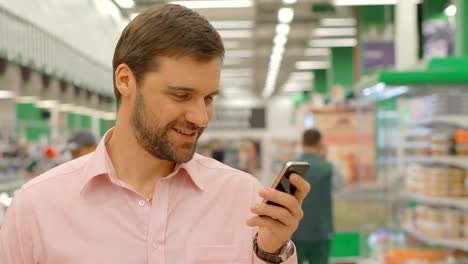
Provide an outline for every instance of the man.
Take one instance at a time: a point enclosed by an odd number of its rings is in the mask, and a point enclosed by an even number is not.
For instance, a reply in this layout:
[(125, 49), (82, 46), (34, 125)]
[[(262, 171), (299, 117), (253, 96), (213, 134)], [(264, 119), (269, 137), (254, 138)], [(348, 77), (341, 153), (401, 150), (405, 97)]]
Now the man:
[(91, 132), (87, 131), (80, 131), (73, 133), (68, 140), (67, 143), (66, 149), (71, 152), (72, 158), (73, 159), (75, 159), (90, 153), (94, 151), (97, 147), (96, 140), (94, 136)]
[[(207, 126), (213, 114), (213, 100), (218, 90), (224, 48), (219, 34), (204, 18), (189, 9), (176, 5), (164, 5), (160, 8), (150, 8), (132, 20), (124, 30), (116, 46), (113, 62), (114, 74), (114, 89), (118, 105), (117, 126), (108, 131), (94, 152), (51, 170), (22, 187), (17, 193), (0, 232), (0, 264), (107, 263), (119, 264), (148, 263), (297, 263), (293, 245), (289, 240), (302, 218), (301, 203), (311, 187), (296, 174), (290, 180), (298, 189), (294, 196), (269, 189), (263, 189), (255, 178), (250, 175), (223, 165), (215, 160), (194, 153), (198, 138)], [(263, 198), (284, 206), (271, 206), (260, 203)]]
[(299, 160), (310, 162), (311, 169), (305, 178), (314, 189), (303, 202), (304, 217), (298, 228), (294, 234), (293, 239), (297, 249), (299, 264), (306, 260), (311, 264), (328, 264), (329, 257), (333, 232), (332, 201), (332, 197), (331, 192), (333, 184), (333, 168), (332, 164), (324, 160), (324, 155), (325, 149), (321, 142), (321, 134), (317, 129), (304, 130), (302, 142), (303, 152)]

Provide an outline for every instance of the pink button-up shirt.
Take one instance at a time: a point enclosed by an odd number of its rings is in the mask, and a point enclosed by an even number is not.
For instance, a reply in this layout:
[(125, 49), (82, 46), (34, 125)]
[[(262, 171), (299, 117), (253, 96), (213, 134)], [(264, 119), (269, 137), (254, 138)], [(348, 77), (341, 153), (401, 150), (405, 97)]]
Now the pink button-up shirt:
[[(57, 167), (25, 184), (16, 194), (0, 232), (0, 264), (123, 264), (164, 263), (168, 264), (191, 263), (264, 263), (255, 256), (252, 248), (254, 235), (258, 230), (246, 225), (246, 220), (251, 217), (250, 207), (259, 201), (258, 191), (262, 185), (252, 176), (224, 165), (212, 159), (196, 154), (191, 161), (177, 166), (173, 173), (158, 181), (151, 204), (127, 184), (116, 177), (105, 143), (113, 136), (111, 130), (99, 144), (95, 152)], [(297, 263), (295, 254), (284, 263)]]

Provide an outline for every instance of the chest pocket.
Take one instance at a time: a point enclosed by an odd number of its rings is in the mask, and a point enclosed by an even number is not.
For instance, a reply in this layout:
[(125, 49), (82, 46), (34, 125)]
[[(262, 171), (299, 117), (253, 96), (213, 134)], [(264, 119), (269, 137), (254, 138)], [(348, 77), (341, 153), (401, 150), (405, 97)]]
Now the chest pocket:
[(251, 263), (252, 256), (253, 252), (251, 248), (249, 242), (244, 244), (226, 245), (195, 245), (190, 247), (188, 251), (187, 260), (186, 264), (244, 264)]

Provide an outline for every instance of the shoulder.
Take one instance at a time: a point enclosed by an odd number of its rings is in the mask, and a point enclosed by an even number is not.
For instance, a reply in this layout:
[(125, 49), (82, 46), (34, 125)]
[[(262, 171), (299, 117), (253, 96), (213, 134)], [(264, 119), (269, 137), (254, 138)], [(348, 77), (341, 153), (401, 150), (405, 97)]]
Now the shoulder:
[(62, 188), (63, 190), (64, 185), (71, 184), (76, 179), (80, 176), (85, 166), (87, 161), (91, 156), (89, 154), (74, 160), (67, 162), (55, 167), (32, 179), (26, 183), (21, 187), (20, 191), (24, 193), (35, 192), (46, 192), (52, 189), (57, 188)]
[(218, 161), (212, 158), (204, 156), (199, 154), (195, 154), (193, 160), (195, 162), (203, 175), (208, 175), (213, 180), (229, 182), (234, 182), (238, 184), (259, 185), (260, 183), (258, 179), (252, 175), (243, 171), (233, 168)]

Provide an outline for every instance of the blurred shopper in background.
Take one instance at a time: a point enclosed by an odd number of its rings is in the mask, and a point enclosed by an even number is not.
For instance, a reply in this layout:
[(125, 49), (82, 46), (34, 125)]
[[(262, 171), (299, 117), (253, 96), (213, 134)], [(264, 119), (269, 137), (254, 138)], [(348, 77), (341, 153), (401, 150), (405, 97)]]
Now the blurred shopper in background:
[(89, 131), (80, 131), (73, 133), (70, 137), (67, 142), (66, 150), (71, 152), (72, 159), (75, 159), (95, 151), (97, 144), (95, 136)]
[(315, 129), (304, 130), (302, 141), (303, 153), (298, 160), (310, 162), (311, 168), (305, 178), (311, 186), (311, 191), (304, 201), (303, 204), (304, 217), (293, 237), (297, 250), (299, 264), (305, 261), (311, 264), (328, 264), (328, 260), (330, 255), (331, 243), (333, 235), (332, 200), (333, 174), (336, 173), (333, 165), (329, 162), (325, 160), (326, 154), (326, 149), (323, 145), (321, 139), (321, 133)]
[[(303, 215), (301, 205), (310, 188), (309, 184), (297, 174), (290, 175), (291, 183), (298, 188), (293, 196), (270, 188), (264, 189), (256, 178), (251, 175), (227, 166), (213, 159), (194, 153), (198, 139), (213, 116), (215, 95), (219, 93), (220, 74), (224, 55), (224, 48), (220, 35), (204, 17), (185, 7), (170, 4), (147, 9), (131, 21), (123, 31), (115, 49), (113, 64), (114, 89), (118, 110), (116, 126), (106, 133), (94, 152), (84, 158), (76, 159), (57, 167), (30, 181), (17, 192), (0, 231), (0, 264), (112, 263), (116, 264), (141, 263), (297, 263), (294, 246), (290, 239)], [(264, 198), (282, 206), (272, 206), (261, 202)]]

